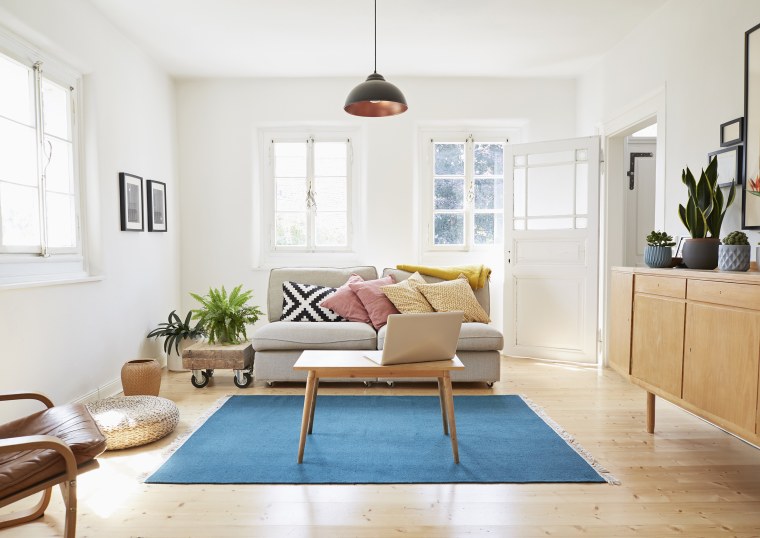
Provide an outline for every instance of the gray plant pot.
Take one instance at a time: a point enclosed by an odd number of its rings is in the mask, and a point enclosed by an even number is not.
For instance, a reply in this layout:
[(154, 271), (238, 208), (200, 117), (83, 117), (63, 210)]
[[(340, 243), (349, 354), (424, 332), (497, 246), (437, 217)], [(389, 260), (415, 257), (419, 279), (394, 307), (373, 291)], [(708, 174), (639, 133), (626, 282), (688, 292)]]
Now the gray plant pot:
[(683, 261), (687, 268), (693, 269), (714, 270), (718, 265), (718, 253), (720, 242), (719, 238), (694, 238), (685, 240), (683, 248)]
[(720, 245), (719, 252), (719, 262), (718, 266), (721, 271), (747, 271), (750, 265), (751, 249), (751, 245)]
[(646, 265), (652, 268), (663, 268), (671, 266), (672, 258), (672, 248), (667, 246), (652, 246), (648, 245), (645, 247), (644, 258)]

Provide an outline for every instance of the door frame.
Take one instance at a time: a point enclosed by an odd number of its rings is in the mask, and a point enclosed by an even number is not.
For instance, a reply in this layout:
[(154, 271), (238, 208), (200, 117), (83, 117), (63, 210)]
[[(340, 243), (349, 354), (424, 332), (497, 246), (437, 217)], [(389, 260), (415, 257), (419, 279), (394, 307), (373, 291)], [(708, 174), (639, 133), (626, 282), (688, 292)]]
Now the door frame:
[(613, 266), (620, 266), (624, 264), (624, 208), (625, 202), (624, 179), (627, 166), (624, 156), (624, 143), (627, 136), (653, 123), (657, 123), (656, 161), (655, 172), (655, 229), (664, 229), (666, 220), (665, 185), (667, 126), (666, 110), (667, 98), (665, 87), (661, 87), (628, 107), (618, 115), (598, 126), (598, 132), (602, 139), (603, 155), (600, 202), (600, 216), (602, 220), (600, 244), (599, 296), (600, 300), (599, 310), (600, 330), (602, 337), (602, 357), (600, 364), (604, 366), (608, 365), (610, 320), (608, 307), (609, 287), (609, 272)]

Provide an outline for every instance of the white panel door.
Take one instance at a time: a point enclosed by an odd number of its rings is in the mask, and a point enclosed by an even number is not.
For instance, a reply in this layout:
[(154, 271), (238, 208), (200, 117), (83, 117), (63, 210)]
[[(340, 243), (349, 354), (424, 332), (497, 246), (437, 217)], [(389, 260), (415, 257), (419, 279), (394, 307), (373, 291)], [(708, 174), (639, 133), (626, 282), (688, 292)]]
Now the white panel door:
[(599, 137), (582, 138), (506, 146), (507, 173), (511, 172), (513, 181), (505, 181), (505, 282), (504, 313), (505, 351), (507, 355), (592, 363), (597, 363), (598, 271), (599, 258)]

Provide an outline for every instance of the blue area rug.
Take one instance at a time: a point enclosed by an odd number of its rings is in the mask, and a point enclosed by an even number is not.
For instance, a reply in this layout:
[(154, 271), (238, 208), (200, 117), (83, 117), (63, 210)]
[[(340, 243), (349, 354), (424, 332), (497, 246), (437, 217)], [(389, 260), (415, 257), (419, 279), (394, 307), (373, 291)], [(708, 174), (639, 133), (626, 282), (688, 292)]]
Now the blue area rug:
[(232, 396), (198, 428), (146, 482), (179, 484), (333, 484), (606, 482), (601, 475), (519, 396), (458, 396), (454, 397), (460, 461), (459, 466), (453, 462), (450, 437), (443, 435), (438, 397), (421, 396), (318, 396), (313, 431), (307, 438), (303, 463), (296, 464), (303, 400), (303, 396)]

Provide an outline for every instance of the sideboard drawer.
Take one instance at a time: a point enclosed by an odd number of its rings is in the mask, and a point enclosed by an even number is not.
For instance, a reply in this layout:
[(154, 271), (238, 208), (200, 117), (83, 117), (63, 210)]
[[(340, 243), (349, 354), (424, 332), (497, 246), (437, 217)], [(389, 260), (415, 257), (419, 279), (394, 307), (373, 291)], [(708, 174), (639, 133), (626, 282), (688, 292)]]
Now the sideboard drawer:
[(686, 298), (686, 279), (674, 277), (666, 277), (647, 275), (641, 275), (637, 274), (635, 277), (635, 291), (639, 293), (645, 293), (682, 299)]
[(745, 284), (699, 280), (690, 278), (688, 284), (688, 289), (687, 298), (690, 300), (756, 310), (760, 310), (760, 285)]

